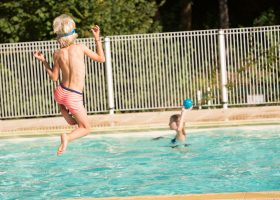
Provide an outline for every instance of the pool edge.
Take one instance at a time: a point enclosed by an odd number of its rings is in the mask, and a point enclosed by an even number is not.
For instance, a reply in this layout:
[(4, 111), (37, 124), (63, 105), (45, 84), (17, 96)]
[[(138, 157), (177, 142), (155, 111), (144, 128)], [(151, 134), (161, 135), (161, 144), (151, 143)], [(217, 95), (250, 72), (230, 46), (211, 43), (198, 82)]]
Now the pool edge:
[[(256, 106), (254, 107), (246, 107), (222, 109), (215, 109), (189, 110), (185, 120), (187, 125), (186, 128), (189, 129), (208, 128), (219, 127), (239, 126), (246, 125), (275, 125), (280, 123), (280, 106)], [(113, 115), (103, 114), (93, 115), (89, 115), (89, 119), (91, 127), (92, 133), (99, 133), (101, 134), (109, 132), (121, 131), (125, 132), (132, 131), (143, 131), (166, 130), (168, 129), (168, 124), (170, 116), (174, 114), (180, 114), (181, 110), (180, 109), (176, 110), (152, 112), (126, 113), (116, 113)], [(15, 137), (46, 136), (57, 135), (62, 133), (69, 132), (75, 128), (67, 124), (62, 116), (50, 117), (18, 119), (0, 119), (0, 137)]]
[(247, 192), (225, 193), (220, 193), (198, 194), (194, 194), (176, 195), (172, 195), (150, 196), (142, 196), (120, 197), (98, 198), (68, 198), (67, 200), (75, 200), (79, 199), (80, 200), (219, 200), (223, 199), (226, 200), (253, 200), (251, 199), (260, 200), (280, 200), (280, 191), (265, 191), (263, 192)]
[[(280, 119), (275, 118), (273, 119), (246, 120), (221, 121), (195, 122), (197, 123), (187, 123), (186, 128), (188, 130), (197, 129), (220, 128), (236, 127), (245, 126), (263, 126), (276, 125), (280, 125), (279, 123)], [(150, 124), (152, 125), (119, 126), (97, 127), (91, 127), (91, 133), (102, 134), (118, 133), (131, 132), (142, 132), (146, 131), (147, 132), (165, 130), (169, 130), (166, 124)], [(67, 128), (47, 129), (22, 130), (10, 131), (0, 131), (0, 139), (10, 138), (31, 137), (41, 137), (56, 136), (66, 132), (70, 132), (73, 128), (72, 126), (68, 126)]]

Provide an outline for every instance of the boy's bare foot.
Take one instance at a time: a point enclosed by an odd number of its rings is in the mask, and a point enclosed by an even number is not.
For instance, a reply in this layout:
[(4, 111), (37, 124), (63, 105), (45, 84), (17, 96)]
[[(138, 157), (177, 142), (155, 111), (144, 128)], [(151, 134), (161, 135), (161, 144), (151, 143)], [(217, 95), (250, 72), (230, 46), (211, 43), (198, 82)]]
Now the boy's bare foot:
[(61, 134), (61, 144), (58, 149), (57, 154), (58, 156), (62, 154), (66, 149), (68, 144), (67, 134), (66, 133), (62, 133), (64, 134)]

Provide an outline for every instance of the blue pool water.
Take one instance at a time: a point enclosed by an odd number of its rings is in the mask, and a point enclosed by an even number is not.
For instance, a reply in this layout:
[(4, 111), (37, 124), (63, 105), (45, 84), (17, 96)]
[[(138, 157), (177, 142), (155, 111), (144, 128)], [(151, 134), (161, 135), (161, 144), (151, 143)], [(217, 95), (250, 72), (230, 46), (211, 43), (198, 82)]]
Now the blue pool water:
[[(56, 157), (56, 151), (59, 141), (59, 137), (15, 139), (6, 139), (0, 140), (0, 199), (56, 199), (86, 197), (100, 197), (177, 194), (198, 193), (211, 193), (257, 191), (267, 191), (280, 190), (280, 126), (229, 128), (192, 131), (188, 133), (187, 144), (190, 146), (183, 148), (169, 148), (169, 140), (173, 136), (171, 131), (154, 132), (91, 136), (78, 140), (70, 144), (67, 152), (61, 157)], [(164, 135), (163, 139), (155, 141), (151, 138)]]

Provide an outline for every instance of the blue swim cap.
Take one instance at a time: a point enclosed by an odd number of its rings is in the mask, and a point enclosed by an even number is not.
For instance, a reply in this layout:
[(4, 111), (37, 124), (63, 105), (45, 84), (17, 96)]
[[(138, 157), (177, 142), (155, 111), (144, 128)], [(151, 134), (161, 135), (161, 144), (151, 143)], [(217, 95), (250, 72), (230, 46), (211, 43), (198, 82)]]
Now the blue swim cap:
[(184, 108), (187, 109), (191, 108), (193, 105), (193, 104), (192, 100), (187, 98), (187, 99), (184, 100), (183, 103)]

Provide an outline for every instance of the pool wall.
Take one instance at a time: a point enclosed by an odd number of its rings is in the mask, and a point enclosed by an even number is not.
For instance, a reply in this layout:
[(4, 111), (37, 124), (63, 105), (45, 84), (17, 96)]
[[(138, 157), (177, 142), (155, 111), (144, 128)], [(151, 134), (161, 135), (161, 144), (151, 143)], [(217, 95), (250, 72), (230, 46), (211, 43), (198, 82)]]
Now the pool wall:
[[(230, 108), (226, 110), (222, 109), (212, 109), (192, 110), (187, 114), (186, 121), (186, 127), (189, 128), (212, 127), (221, 126), (223, 127), (228, 126), (233, 126), (257, 124), (278, 124), (280, 121), (280, 106), (267, 106), (265, 107)], [(155, 130), (168, 129), (168, 125), (169, 117), (173, 114), (180, 113), (180, 110), (173, 110), (175, 111), (153, 112), (131, 113), (108, 115), (110, 114), (96, 115), (89, 115), (92, 133), (99, 133), (131, 131)], [(65, 132), (70, 132), (74, 127), (67, 124), (63, 118), (64, 117), (52, 117), (48, 118), (39, 118), (10, 120), (0, 120), (0, 137), (32, 136), (51, 135), (56, 135)]]

